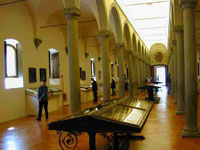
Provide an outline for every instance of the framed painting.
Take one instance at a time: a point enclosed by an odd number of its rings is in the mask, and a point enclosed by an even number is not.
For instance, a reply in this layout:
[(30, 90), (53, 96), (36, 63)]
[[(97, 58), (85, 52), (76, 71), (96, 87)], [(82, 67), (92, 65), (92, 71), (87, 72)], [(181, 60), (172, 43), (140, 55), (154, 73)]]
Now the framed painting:
[(40, 68), (40, 81), (45, 80), (47, 80), (46, 73), (46, 68)]
[(28, 69), (29, 75), (29, 82), (32, 83), (37, 82), (36, 72), (36, 68), (30, 68)]
[(86, 80), (86, 71), (82, 71), (82, 80)]

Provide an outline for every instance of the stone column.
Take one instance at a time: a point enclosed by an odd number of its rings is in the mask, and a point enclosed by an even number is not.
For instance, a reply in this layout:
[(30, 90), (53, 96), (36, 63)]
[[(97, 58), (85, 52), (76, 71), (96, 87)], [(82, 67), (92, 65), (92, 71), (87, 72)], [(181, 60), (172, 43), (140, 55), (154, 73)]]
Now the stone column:
[(136, 55), (133, 55), (133, 71), (134, 85), (134, 94), (137, 94), (135, 95), (139, 94), (138, 89), (138, 60), (136, 59), (138, 59)]
[(178, 108), (176, 114), (184, 114), (185, 100), (184, 93), (185, 95), (184, 91), (185, 87), (184, 82), (184, 54), (183, 37), (183, 29), (180, 27), (176, 27), (175, 29), (177, 41), (177, 100)]
[(145, 71), (144, 62), (145, 64), (144, 60), (141, 61), (142, 69), (142, 85), (144, 85), (145, 77)]
[(133, 86), (134, 82), (133, 75), (134, 77), (133, 72), (134, 72), (133, 67), (133, 54), (132, 50), (127, 50), (128, 60), (129, 74), (129, 85), (130, 97), (133, 97), (134, 93), (133, 95), (134, 90), (133, 92), (134, 88), (133, 90), (134, 84)]
[(148, 62), (148, 75), (150, 78), (150, 64)]
[(172, 50), (171, 57), (171, 94), (174, 95), (174, 53)]
[(98, 34), (100, 34), (100, 38), (102, 43), (102, 51), (101, 49), (102, 57), (102, 61), (103, 77), (103, 100), (109, 100), (111, 99), (110, 88), (110, 75), (109, 64), (110, 66), (109, 59), (109, 54), (108, 39), (110, 35), (111, 34), (107, 31), (103, 31)]
[(142, 82), (146, 81), (145, 80), (145, 61), (143, 59), (142, 64), (143, 75), (143, 79)]
[(140, 86), (144, 85), (142, 83), (143, 78), (142, 73), (142, 59), (140, 58), (138, 59), (139, 73), (139, 86)]
[(184, 49), (185, 75), (185, 124), (182, 136), (193, 137), (199, 136), (200, 135), (198, 130), (197, 123), (197, 105), (198, 107), (197, 99), (198, 101), (197, 92), (197, 51), (195, 45), (195, 24), (194, 11), (196, 3), (196, 1), (195, 0), (191, 1), (187, 0), (185, 0), (180, 2), (183, 9), (183, 13), (184, 31)]
[[(170, 49), (169, 51), (168, 62), (168, 74), (172, 75), (170, 74), (172, 74), (172, 70), (171, 66), (172, 62), (171, 64), (172, 60), (172, 57)], [(170, 77), (171, 79), (171, 85), (172, 83), (172, 76)], [(170, 84), (170, 88), (172, 88), (171, 86)], [(171, 89), (170, 90), (171, 93)]]
[(174, 62), (174, 82), (173, 86), (174, 86), (173, 101), (174, 104), (177, 104), (177, 52), (176, 45), (176, 41), (173, 41), (173, 46), (174, 58), (173, 56)]
[(119, 71), (119, 91), (120, 97), (124, 97), (124, 56), (123, 52), (124, 48), (124, 44), (117, 44), (118, 50), (117, 49), (118, 53), (118, 57)]
[(80, 10), (76, 8), (72, 8), (70, 9), (65, 9), (64, 12), (67, 18), (67, 39), (68, 47), (69, 65), (69, 83), (70, 99), (70, 103), (71, 113), (74, 113), (81, 110), (80, 91), (80, 78), (79, 59), (78, 40), (78, 18), (80, 15)]
[(146, 79), (147, 75), (147, 69), (146, 60), (144, 63), (144, 79)]
[(144, 64), (145, 68), (145, 79), (144, 77), (145, 81), (148, 76), (147, 70), (148, 70), (147, 64), (146, 60)]

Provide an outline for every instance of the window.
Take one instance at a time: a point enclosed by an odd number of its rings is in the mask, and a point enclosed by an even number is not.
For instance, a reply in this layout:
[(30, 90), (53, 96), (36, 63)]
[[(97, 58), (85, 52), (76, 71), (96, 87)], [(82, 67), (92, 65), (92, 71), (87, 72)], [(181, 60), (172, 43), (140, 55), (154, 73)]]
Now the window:
[(22, 64), (22, 55), (20, 47), (20, 43), (17, 40), (13, 39), (7, 39), (4, 41), (5, 55), (5, 78), (4, 83), (5, 89), (19, 88), (23, 87), (23, 81)]
[(59, 56), (59, 52), (55, 49), (51, 48), (50, 50), (49, 48), (49, 73), (50, 81), (50, 85), (59, 85), (60, 83), (60, 78), (59, 80), (60, 76), (60, 69)]
[(119, 64), (117, 64), (117, 75), (119, 79)]
[(129, 68), (127, 66), (126, 71), (127, 76), (126, 76), (128, 80), (129, 76)]
[(59, 56), (59, 52), (57, 50), (53, 49), (49, 49), (49, 74), (50, 78), (59, 78), (60, 76), (60, 71)]
[(115, 64), (111, 63), (111, 77), (114, 77), (114, 65)]
[(91, 58), (91, 77), (95, 77), (95, 67), (94, 58)]
[(15, 43), (7, 44), (10, 42), (5, 41), (5, 75), (8, 79), (8, 77), (15, 78), (13, 77), (17, 78), (18, 76), (18, 58), (17, 54), (18, 52), (17, 47), (17, 43)]

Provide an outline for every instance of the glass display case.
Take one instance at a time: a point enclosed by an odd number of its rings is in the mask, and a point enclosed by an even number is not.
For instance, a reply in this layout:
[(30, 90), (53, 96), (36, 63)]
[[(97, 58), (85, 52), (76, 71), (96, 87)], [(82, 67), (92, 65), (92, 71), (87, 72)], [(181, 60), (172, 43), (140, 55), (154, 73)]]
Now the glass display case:
[[(72, 115), (55, 122), (50, 123), (49, 126), (49, 130), (56, 130), (60, 132), (60, 133), (63, 131), (71, 133), (69, 134), (76, 132), (86, 132), (89, 134), (90, 140), (90, 145), (92, 140), (94, 142), (95, 134), (98, 133), (140, 133), (147, 119), (153, 105), (153, 102), (149, 101), (129, 98), (126, 97), (121, 99), (110, 101), (106, 101), (94, 107), (83, 110)], [(94, 143), (90, 146), (94, 148), (90, 148), (93, 149), (95, 148), (93, 147)]]
[[(38, 113), (39, 107), (38, 109), (39, 104), (37, 96), (38, 96), (38, 88), (32, 88), (30, 89), (26, 89), (26, 114), (28, 115), (32, 115), (36, 116)], [(56, 110), (63, 106), (63, 98), (62, 94), (63, 94), (62, 90), (61, 90), (53, 87), (49, 87), (48, 90), (48, 111), (51, 112)], [(44, 111), (43, 112), (44, 114)]]

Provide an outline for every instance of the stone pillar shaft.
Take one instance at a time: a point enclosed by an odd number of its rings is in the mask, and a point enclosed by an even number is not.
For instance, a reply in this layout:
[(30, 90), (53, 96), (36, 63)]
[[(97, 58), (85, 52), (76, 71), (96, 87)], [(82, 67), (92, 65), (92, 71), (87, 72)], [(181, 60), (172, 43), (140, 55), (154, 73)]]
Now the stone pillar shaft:
[(176, 104), (177, 102), (177, 51), (176, 46), (174, 43), (173, 46), (174, 58), (173, 56), (174, 60), (174, 85), (173, 83), (174, 88), (173, 99), (173, 103)]
[(138, 91), (138, 66), (137, 68), (138, 64), (137, 66), (138, 60), (136, 59), (138, 59), (135, 55), (133, 58), (133, 69), (134, 83), (134, 91), (135, 93), (133, 94), (139, 94)]
[(80, 77), (79, 60), (78, 41), (78, 18), (80, 15), (80, 10), (76, 9), (68, 9), (70, 10), (65, 10), (65, 12), (67, 19), (68, 23), (67, 28), (67, 36), (68, 36), (67, 40), (68, 46), (69, 64), (69, 79), (70, 103), (71, 113), (74, 113), (81, 110), (80, 91)]
[(140, 86), (144, 85), (142, 83), (143, 78), (142, 73), (143, 69), (142, 68), (142, 63), (141, 58), (138, 63), (139, 65), (139, 86)]
[(123, 52), (124, 46), (122, 44), (118, 44), (118, 57), (119, 71), (119, 93), (120, 97), (123, 97), (124, 95), (124, 56)]
[(197, 54), (195, 44), (195, 25), (194, 10), (196, 3), (195, 1), (186, 1), (182, 2), (183, 13), (184, 31), (184, 52), (185, 72), (185, 123), (184, 130), (182, 134), (184, 136), (199, 136), (199, 134), (197, 124), (197, 105), (198, 107), (197, 100)]
[(132, 52), (130, 49), (128, 52), (128, 60), (129, 74), (129, 85), (130, 97), (133, 97), (134, 93), (133, 95), (134, 90), (133, 92), (134, 88), (133, 90), (134, 85), (134, 81), (133, 76), (134, 76), (133, 71), (133, 59)]
[(171, 57), (171, 93), (173, 96), (174, 92), (174, 52), (172, 52)]
[(176, 114), (184, 114), (185, 100), (184, 94), (185, 89), (184, 80), (184, 54), (183, 37), (183, 31), (184, 30), (176, 28), (178, 29), (176, 29), (177, 45), (177, 98), (178, 108)]
[(109, 100), (111, 99), (110, 94), (110, 71), (109, 64), (110, 66), (109, 59), (109, 54), (108, 39), (110, 34), (108, 33), (110, 32), (101, 32), (100, 34), (102, 45), (102, 51), (101, 49), (102, 57), (102, 61), (103, 77), (103, 99), (105, 100)]

